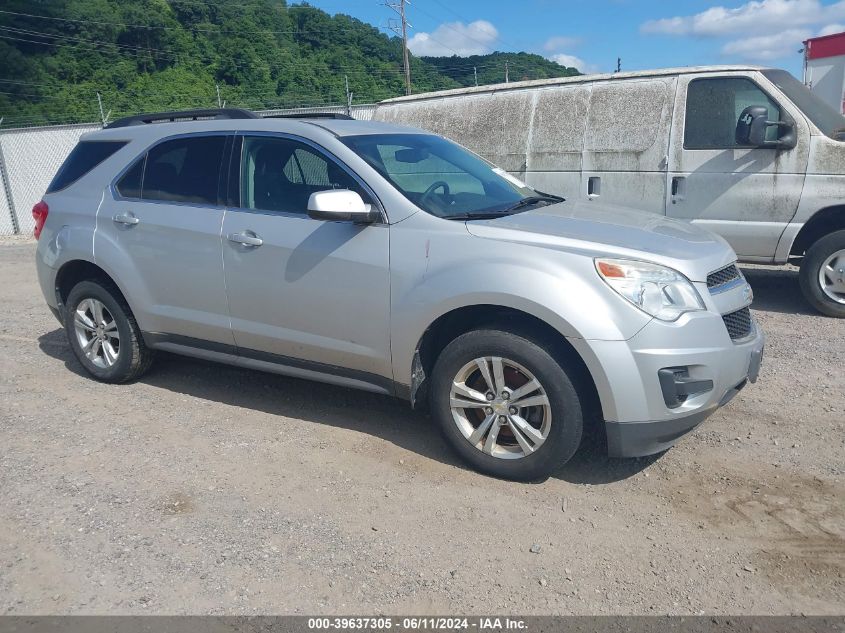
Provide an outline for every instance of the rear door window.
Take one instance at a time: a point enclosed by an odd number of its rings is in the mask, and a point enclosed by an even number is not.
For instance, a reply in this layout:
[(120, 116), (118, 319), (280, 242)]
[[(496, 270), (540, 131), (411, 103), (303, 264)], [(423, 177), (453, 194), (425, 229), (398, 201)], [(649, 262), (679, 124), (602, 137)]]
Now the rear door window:
[(126, 145), (127, 141), (80, 141), (71, 152), (48, 187), (47, 193), (52, 193), (65, 188), (78, 180), (120, 149)]
[(212, 205), (218, 205), (218, 189), (226, 136), (195, 136), (170, 140), (157, 145), (148, 152), (143, 179), (141, 199), (150, 200)]

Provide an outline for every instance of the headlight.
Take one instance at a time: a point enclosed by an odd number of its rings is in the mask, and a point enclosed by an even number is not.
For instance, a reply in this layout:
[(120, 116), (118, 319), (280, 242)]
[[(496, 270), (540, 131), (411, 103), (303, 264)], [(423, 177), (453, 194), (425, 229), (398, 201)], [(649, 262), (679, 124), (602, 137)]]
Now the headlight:
[(638, 308), (650, 315), (664, 321), (675, 321), (685, 312), (704, 310), (705, 306), (699, 294), (690, 281), (682, 274), (670, 268), (642, 261), (618, 259), (595, 259), (597, 272), (610, 287)]

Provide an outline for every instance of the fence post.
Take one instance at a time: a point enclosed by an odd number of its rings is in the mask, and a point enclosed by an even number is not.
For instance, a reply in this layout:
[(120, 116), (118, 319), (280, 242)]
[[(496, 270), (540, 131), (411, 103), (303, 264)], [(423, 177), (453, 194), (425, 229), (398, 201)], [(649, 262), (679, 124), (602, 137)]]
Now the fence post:
[(6, 196), (8, 207), (10, 212), (13, 234), (20, 234), (20, 228), (11, 189), (11, 184), (2, 148), (2, 142), (0, 142), (0, 179), (2, 179), (3, 188)]

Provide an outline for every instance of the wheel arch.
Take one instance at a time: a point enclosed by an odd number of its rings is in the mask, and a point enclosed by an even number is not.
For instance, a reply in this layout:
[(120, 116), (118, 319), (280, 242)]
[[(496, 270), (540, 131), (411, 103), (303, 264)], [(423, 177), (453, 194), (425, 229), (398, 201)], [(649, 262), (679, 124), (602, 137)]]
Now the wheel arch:
[(120, 298), (132, 309), (131, 305), (119, 284), (106, 270), (91, 261), (83, 259), (76, 259), (65, 262), (58, 270), (55, 277), (55, 290), (57, 303), (60, 314), (64, 309), (67, 298), (73, 287), (81, 281), (92, 280), (111, 285), (120, 293)]
[(435, 319), (423, 333), (418, 342), (414, 352), (411, 371), (411, 383), (408, 396), (414, 409), (427, 401), (428, 378), (440, 353), (449, 343), (462, 334), (475, 329), (495, 327), (530, 339), (542, 345), (548, 350), (574, 374), (571, 378), (575, 381), (580, 393), (585, 395), (585, 415), (594, 414), (602, 419), (602, 409), (595, 380), (584, 360), (562, 333), (545, 321), (524, 311), (512, 307), (489, 304), (477, 304), (452, 309)]
[(789, 254), (790, 257), (803, 257), (806, 252), (816, 241), (833, 232), (840, 230), (845, 230), (845, 204), (828, 206), (816, 212), (801, 228), (792, 243)]

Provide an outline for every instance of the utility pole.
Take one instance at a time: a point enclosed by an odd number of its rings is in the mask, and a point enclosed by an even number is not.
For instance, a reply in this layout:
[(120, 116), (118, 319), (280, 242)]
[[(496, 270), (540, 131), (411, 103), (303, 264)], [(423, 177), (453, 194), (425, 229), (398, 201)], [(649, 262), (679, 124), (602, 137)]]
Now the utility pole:
[(345, 75), (345, 86), (347, 107), (346, 108), (346, 114), (351, 117), (351, 112), (353, 93), (350, 92), (349, 88), (348, 75)]
[(223, 105), (220, 92), (219, 84), (215, 84), (216, 92), (217, 96), (218, 108), (222, 109)]
[(506, 59), (505, 64), (505, 83), (509, 83), (509, 69), (508, 62)]
[(397, 0), (399, 1), (387, 2), (385, 5), (396, 11), (399, 16), (400, 24), (396, 24), (394, 20), (390, 20), (389, 28), (402, 38), (403, 44), (403, 57), (406, 95), (411, 94), (411, 80), (408, 48), (407, 43), (407, 29), (412, 26), (407, 22), (406, 13), (406, 5), (410, 4), (410, 0)]
[(478, 87), (478, 83), (477, 68), (475, 65), (473, 68), (474, 72), (475, 86)]

